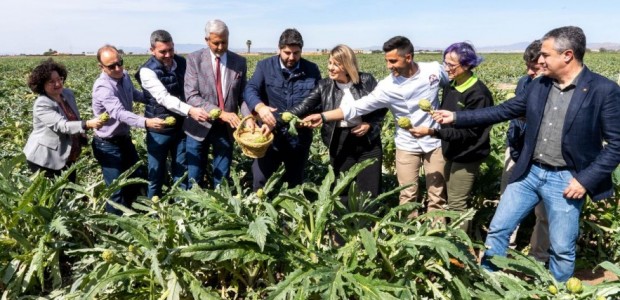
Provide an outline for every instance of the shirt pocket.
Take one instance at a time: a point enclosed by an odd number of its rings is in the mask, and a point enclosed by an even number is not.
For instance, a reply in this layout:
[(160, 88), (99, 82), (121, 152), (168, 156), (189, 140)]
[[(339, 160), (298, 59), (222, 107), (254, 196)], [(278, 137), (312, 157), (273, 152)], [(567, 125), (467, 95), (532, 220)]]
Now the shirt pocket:
[(314, 88), (316, 86), (313, 80), (306, 80), (306, 81), (295, 83), (293, 89), (294, 94), (296, 98), (300, 98), (302, 99), (306, 97)]
[(60, 143), (60, 141), (58, 137), (43, 136), (38, 139), (39, 146), (40, 145), (44, 146), (52, 150), (57, 150)]
[(265, 83), (267, 90), (267, 92), (271, 94), (270, 95), (268, 96), (277, 95), (281, 96), (284, 94), (286, 85), (284, 81), (276, 76), (266, 77)]

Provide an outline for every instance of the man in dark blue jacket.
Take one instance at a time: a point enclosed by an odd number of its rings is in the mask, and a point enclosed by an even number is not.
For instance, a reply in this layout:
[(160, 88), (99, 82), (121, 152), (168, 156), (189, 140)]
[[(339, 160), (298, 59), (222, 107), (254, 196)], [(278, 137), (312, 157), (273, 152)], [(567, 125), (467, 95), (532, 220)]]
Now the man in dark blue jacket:
[(321, 78), (320, 72), (317, 65), (302, 58), (303, 39), (300, 33), (295, 29), (286, 29), (281, 35), (279, 41), (279, 54), (275, 56), (259, 61), (252, 77), (248, 82), (245, 91), (245, 100), (250, 110), (255, 111), (263, 123), (271, 128), (275, 136), (274, 141), (263, 158), (255, 159), (252, 167), (254, 191), (261, 188), (272, 174), (276, 171), (280, 164), (284, 162), (285, 172), (283, 178), (291, 187), (303, 183), (303, 173), (309, 154), (309, 149), (312, 142), (312, 130), (308, 128), (299, 128), (297, 137), (287, 133), (287, 125), (281, 119), (280, 114), (299, 103), (307, 96)]
[(549, 267), (556, 280), (563, 282), (572, 276), (575, 267), (576, 245), (579, 227), (579, 216), (587, 194), (595, 201), (613, 196), (612, 174), (620, 162), (620, 87), (614, 82), (589, 70), (583, 63), (587, 39), (579, 27), (568, 26), (551, 30), (542, 39), (541, 56), (539, 60), (543, 68), (541, 76), (530, 83), (525, 93), (494, 107), (471, 111), (454, 113), (447, 111), (439, 111), (433, 116), (439, 123), (453, 123), (460, 127), (478, 126), (500, 122), (525, 115), (527, 127), (523, 149), (514, 169), (512, 176), (491, 223), (485, 244), (487, 248), (482, 264), (486, 269), (496, 269), (488, 258), (496, 255), (505, 256), (509, 236), (520, 222), (541, 200), (544, 204), (549, 222), (550, 254)]

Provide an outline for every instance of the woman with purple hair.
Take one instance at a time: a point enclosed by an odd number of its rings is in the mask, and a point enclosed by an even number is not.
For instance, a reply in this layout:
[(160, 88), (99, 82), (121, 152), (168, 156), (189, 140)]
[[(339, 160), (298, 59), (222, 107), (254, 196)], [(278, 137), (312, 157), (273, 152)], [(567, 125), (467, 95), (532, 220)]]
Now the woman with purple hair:
[[(491, 127), (455, 128), (451, 125), (441, 125), (441, 129), (418, 127), (414, 128), (414, 136), (419, 137), (429, 135), (442, 139), (442, 151), (446, 162), (445, 175), (449, 210), (456, 211), (466, 211), (469, 207), (468, 202), (475, 178), (481, 164), (490, 153), (490, 140), (489, 135)], [(472, 110), (494, 105), (492, 95), (484, 83), (478, 79), (472, 70), (482, 62), (482, 57), (477, 55), (473, 46), (466, 42), (459, 42), (449, 46), (443, 53), (443, 64), (450, 80), (450, 85), (444, 87), (440, 109), (452, 111)], [(461, 228), (468, 232), (470, 222), (466, 221)]]

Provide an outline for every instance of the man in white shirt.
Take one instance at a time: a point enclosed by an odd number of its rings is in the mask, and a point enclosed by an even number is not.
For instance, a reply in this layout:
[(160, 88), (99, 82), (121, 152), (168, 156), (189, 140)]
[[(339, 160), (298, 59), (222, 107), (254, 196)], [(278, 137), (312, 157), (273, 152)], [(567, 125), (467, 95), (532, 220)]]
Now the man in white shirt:
[[(337, 109), (306, 117), (303, 121), (311, 121), (313, 128), (325, 122), (343, 120), (349, 120), (382, 108), (388, 108), (393, 115), (395, 121), (401, 117), (408, 118), (413, 126), (421, 126), (433, 128), (439, 128), (438, 124), (432, 119), (430, 115), (419, 108), (419, 100), (424, 99), (429, 99), (435, 109), (439, 106), (438, 91), (449, 82), (447, 75), (441, 65), (437, 62), (415, 63), (414, 58), (414, 47), (408, 38), (400, 36), (396, 36), (384, 43), (383, 47), (387, 68), (391, 70), (391, 74), (379, 82), (376, 88), (368, 95), (354, 102), (342, 105)], [(424, 165), (429, 202), (427, 211), (443, 209), (446, 202), (444, 188), (445, 184), (444, 175), (444, 169), (445, 161), (442, 154), (440, 140), (430, 136), (418, 138), (413, 136), (411, 131), (397, 126), (395, 135), (396, 155), (396, 167), (397, 177), (400, 185), (413, 185), (400, 192), (400, 204), (418, 200), (418, 181), (420, 166)], [(413, 211), (410, 217), (417, 217), (417, 212)]]
[[(151, 118), (155, 117), (163, 119), (170, 118), (174, 119), (174, 124), (170, 123), (163, 129), (158, 130), (152, 129), (147, 129), (146, 139), (148, 162), (148, 176), (149, 182), (147, 194), (149, 198), (156, 196), (162, 196), (162, 187), (165, 181), (167, 171), (166, 162), (169, 153), (171, 160), (171, 176), (174, 182), (178, 181), (184, 174), (187, 169), (186, 158), (186, 136), (182, 129), (183, 122), (186, 116), (199, 121), (206, 121), (209, 115), (204, 109), (193, 107), (186, 103), (183, 89), (186, 64), (185, 58), (174, 54), (174, 44), (171, 36), (166, 30), (156, 30), (151, 35), (150, 40), (152, 57), (139, 69), (136, 77), (144, 92), (146, 105), (145, 112), (145, 117)], [(187, 188), (187, 182), (180, 182), (181, 188)]]

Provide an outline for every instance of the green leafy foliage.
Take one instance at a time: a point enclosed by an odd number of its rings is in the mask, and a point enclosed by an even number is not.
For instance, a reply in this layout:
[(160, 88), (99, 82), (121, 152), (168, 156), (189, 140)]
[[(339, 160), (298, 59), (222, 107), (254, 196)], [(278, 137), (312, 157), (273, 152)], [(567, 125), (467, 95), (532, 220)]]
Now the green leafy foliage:
[[(388, 113), (382, 129), (384, 193), (374, 198), (359, 192), (353, 179), (369, 162), (357, 165), (347, 173), (336, 175), (329, 167), (329, 155), (316, 130), (306, 171), (306, 183), (293, 189), (282, 183), (283, 170), (279, 170), (267, 183), (260, 194), (251, 191), (250, 161), (235, 150), (232, 180), (216, 189), (179, 190), (177, 185), (166, 187), (165, 194), (158, 202), (141, 197), (130, 207), (116, 206), (125, 213), (121, 217), (104, 214), (103, 209), (113, 191), (127, 185), (144, 184), (144, 180), (129, 178), (130, 170), (108, 187), (103, 186), (100, 172), (89, 147), (83, 147), (83, 159), (70, 170), (78, 170), (78, 183), (69, 183), (66, 174), (53, 180), (28, 172), (21, 151), (31, 129), (32, 105), (36, 97), (25, 85), (27, 74), (41, 58), (0, 58), (0, 101), (6, 104), (0, 114), (0, 291), (5, 299), (63, 298), (68, 299), (399, 299), (553, 299), (570, 296), (577, 299), (614, 298), (620, 294), (618, 281), (604, 282), (595, 286), (584, 284), (581, 294), (569, 294), (564, 284), (556, 283), (544, 267), (519, 252), (511, 253), (511, 258), (493, 258), (506, 272), (489, 273), (481, 270), (472, 252), (483, 247), (458, 228), (460, 222), (471, 219), (479, 230), (476, 239), (481, 240), (494, 209), (492, 200), (498, 199), (499, 180), (502, 169), (507, 124), (495, 125), (491, 132), (491, 155), (482, 165), (473, 193), (473, 209), (464, 215), (447, 212), (426, 213), (410, 220), (403, 217), (420, 208), (418, 203), (396, 206), (399, 189), (394, 174), (395, 156), (394, 133), (396, 123)], [(578, 255), (589, 269), (604, 260), (598, 267), (619, 275), (620, 235), (617, 200), (584, 204)], [(524, 71), (519, 54), (485, 54), (485, 62), (475, 70), (477, 74), (490, 88), (498, 105), (512, 90), (505, 85), (515, 84)], [(92, 85), (99, 72), (95, 57), (57, 57), (70, 70), (66, 86), (74, 91), (82, 118), (93, 118), (90, 106)], [(614, 54), (587, 54), (586, 65), (610, 78), (616, 79), (619, 62)], [(358, 54), (360, 69), (382, 80), (388, 73), (382, 55)], [(131, 75), (146, 60), (146, 56), (126, 56), (125, 67)], [(144, 131), (132, 130), (133, 140), (141, 158), (145, 161)], [(304, 56), (318, 64), (325, 76), (327, 56)], [(441, 61), (440, 54), (416, 54), (416, 61)], [(249, 78), (258, 60), (265, 56), (248, 56)], [(442, 218), (454, 220), (447, 226), (434, 220)], [(341, 202), (341, 194), (346, 191), (348, 195), (346, 203)], [(620, 175), (618, 170), (614, 175), (617, 188)], [(558, 293), (552, 294), (548, 288), (553, 285)], [(424, 187), (424, 173), (419, 184)], [(138, 114), (143, 106), (135, 105)]]

